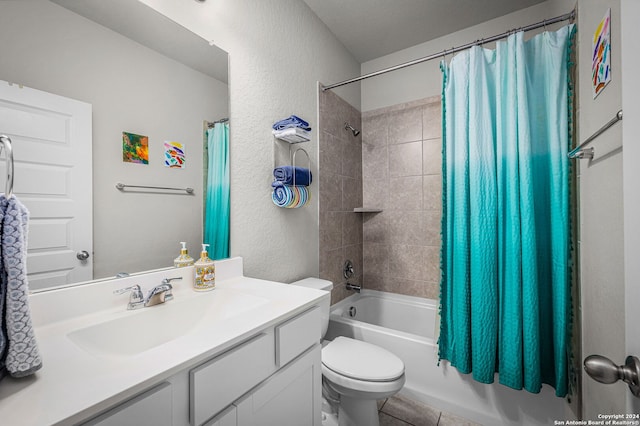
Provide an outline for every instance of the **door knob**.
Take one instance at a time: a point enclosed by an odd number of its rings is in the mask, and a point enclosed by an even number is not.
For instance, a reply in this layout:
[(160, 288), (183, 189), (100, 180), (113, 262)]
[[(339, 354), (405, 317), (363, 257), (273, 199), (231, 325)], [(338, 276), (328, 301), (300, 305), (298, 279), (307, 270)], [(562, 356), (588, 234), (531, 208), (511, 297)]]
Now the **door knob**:
[(584, 359), (584, 368), (587, 374), (595, 380), (602, 383), (609, 384), (622, 380), (627, 383), (634, 396), (640, 397), (640, 360), (634, 356), (628, 356), (624, 365), (617, 366), (612, 360), (600, 355), (591, 355)]
[(76, 256), (79, 260), (83, 261), (87, 260), (90, 256), (90, 254), (86, 251), (85, 250), (77, 252)]

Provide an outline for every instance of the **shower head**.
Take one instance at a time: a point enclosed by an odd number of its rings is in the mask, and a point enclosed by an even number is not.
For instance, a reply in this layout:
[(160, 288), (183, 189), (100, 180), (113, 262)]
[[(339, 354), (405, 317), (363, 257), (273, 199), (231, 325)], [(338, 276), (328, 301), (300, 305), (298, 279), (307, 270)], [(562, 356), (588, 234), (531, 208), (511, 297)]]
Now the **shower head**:
[(352, 132), (354, 137), (358, 136), (360, 134), (360, 130), (356, 129), (348, 123), (345, 122), (345, 128), (346, 130), (350, 130)]

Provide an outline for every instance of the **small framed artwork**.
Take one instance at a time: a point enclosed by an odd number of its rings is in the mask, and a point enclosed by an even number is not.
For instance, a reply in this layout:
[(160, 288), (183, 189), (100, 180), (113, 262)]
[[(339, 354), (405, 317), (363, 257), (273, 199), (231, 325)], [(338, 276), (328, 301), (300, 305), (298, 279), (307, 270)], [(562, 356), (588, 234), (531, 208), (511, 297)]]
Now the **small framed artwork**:
[(148, 136), (145, 136), (127, 132), (122, 132), (123, 162), (126, 162), (149, 165), (148, 142)]
[(184, 146), (182, 143), (171, 141), (164, 141), (164, 166), (171, 168), (185, 168), (185, 162), (186, 158), (185, 155)]
[(608, 9), (605, 15), (599, 24), (594, 34), (593, 39), (592, 72), (593, 98), (595, 99), (599, 94), (611, 80), (611, 61), (610, 57), (611, 51), (611, 9)]

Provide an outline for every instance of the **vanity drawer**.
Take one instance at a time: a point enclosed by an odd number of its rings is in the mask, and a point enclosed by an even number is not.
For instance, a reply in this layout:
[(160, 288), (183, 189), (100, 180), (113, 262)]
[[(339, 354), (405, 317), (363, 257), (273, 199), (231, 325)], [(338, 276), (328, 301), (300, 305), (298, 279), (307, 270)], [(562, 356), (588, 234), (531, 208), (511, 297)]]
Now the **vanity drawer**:
[(265, 379), (275, 371), (274, 356), (274, 339), (272, 334), (262, 333), (203, 364), (190, 371), (190, 423), (195, 426), (200, 425), (228, 406), (235, 400)]
[(279, 325), (275, 327), (276, 343), (276, 366), (282, 367), (314, 344), (319, 342), (321, 338), (321, 316), (319, 307), (316, 306)]
[(129, 426), (146, 424), (150, 425), (165, 426), (170, 426), (172, 423), (172, 387), (170, 383), (164, 382), (159, 385), (113, 408), (96, 418), (82, 424), (82, 426)]

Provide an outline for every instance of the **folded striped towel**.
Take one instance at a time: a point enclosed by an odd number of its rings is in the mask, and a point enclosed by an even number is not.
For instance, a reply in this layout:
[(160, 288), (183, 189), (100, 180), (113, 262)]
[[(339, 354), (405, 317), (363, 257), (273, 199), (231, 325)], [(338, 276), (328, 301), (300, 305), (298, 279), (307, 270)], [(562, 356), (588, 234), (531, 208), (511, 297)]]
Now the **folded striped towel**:
[(301, 128), (310, 132), (311, 128), (308, 122), (294, 115), (292, 115), (285, 119), (279, 121), (273, 124), (273, 130), (280, 130), (288, 128), (297, 127)]
[(294, 185), (294, 173), (295, 175), (295, 186), (307, 186), (311, 184), (312, 180), (312, 175), (310, 170), (306, 168), (289, 166), (282, 166), (274, 169), (273, 172), (274, 178), (278, 181), (284, 184), (290, 185)]

